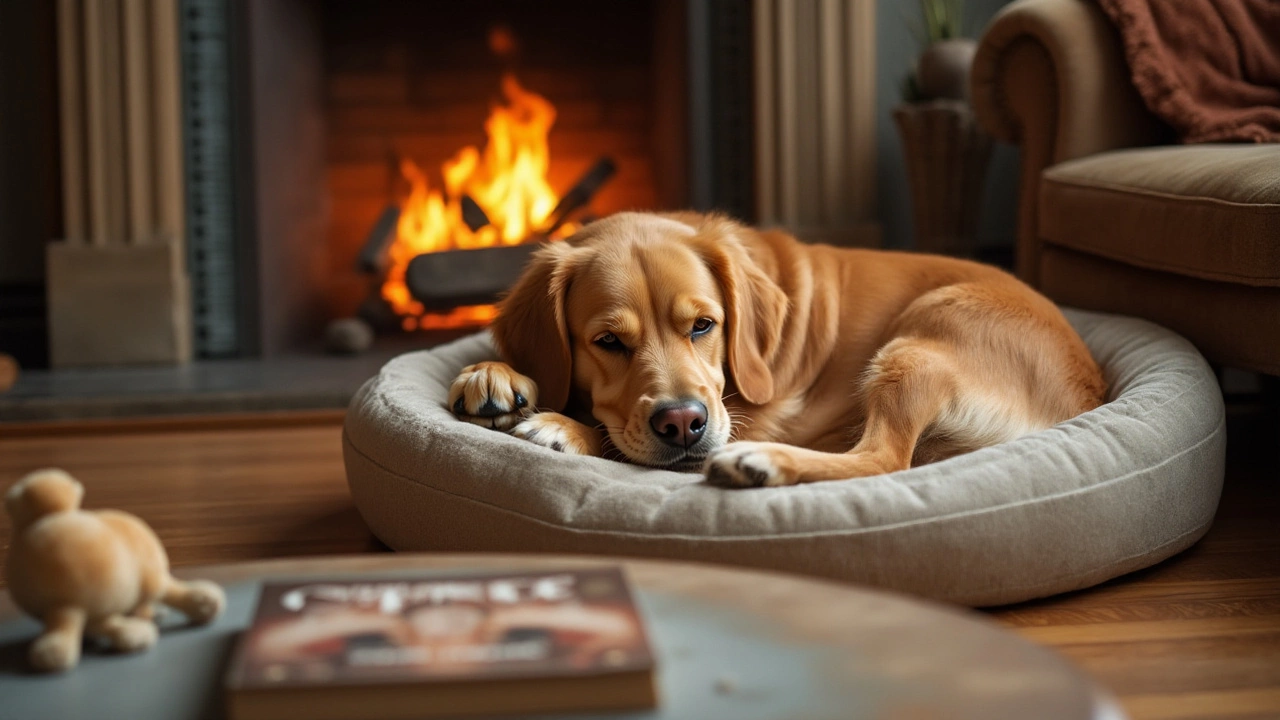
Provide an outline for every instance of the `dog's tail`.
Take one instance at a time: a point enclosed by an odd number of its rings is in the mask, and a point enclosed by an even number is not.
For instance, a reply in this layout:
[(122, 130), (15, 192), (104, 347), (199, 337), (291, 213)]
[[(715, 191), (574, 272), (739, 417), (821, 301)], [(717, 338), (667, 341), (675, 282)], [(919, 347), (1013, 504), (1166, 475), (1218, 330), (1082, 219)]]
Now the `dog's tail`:
[(69, 511), (78, 509), (84, 492), (82, 485), (62, 469), (48, 468), (29, 473), (8, 489), (5, 498), (6, 508), (16, 531), (24, 528), (50, 514)]

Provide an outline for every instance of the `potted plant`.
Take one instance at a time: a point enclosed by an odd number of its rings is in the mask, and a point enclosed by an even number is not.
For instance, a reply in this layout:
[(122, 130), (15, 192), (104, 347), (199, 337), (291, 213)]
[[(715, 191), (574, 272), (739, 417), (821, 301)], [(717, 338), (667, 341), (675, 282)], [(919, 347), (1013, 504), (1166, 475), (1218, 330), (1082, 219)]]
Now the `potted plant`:
[(978, 219), (986, 167), (991, 150), (991, 139), (979, 126), (968, 103), (970, 72), (978, 44), (972, 39), (960, 37), (963, 0), (920, 0), (926, 45), (904, 87), (904, 103), (894, 109), (894, 119), (900, 135), (912, 198), (915, 247), (920, 250), (957, 256), (975, 256), (977, 247)]
[(917, 61), (915, 70), (908, 78), (906, 100), (912, 102), (942, 99), (967, 100), (970, 70), (977, 47), (977, 41), (961, 36), (963, 0), (920, 0), (924, 24), (924, 33), (927, 45)]

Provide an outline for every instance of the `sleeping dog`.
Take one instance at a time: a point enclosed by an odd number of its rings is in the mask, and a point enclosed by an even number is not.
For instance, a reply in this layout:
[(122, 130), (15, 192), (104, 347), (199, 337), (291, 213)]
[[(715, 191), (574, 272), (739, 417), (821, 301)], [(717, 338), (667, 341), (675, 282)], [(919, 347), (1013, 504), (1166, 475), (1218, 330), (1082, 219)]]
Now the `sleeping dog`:
[(1002, 442), (1055, 424), (1102, 404), (1106, 390), (1098, 365), (1055, 305), (1010, 275), (990, 266), (940, 256), (802, 244), (784, 232), (755, 230), (717, 215), (621, 213), (589, 224), (568, 241), (550, 243), (538, 251), (501, 306), (491, 331), (503, 361), (468, 365), (452, 384), (448, 403), (457, 417), (566, 453), (601, 455), (659, 468), (702, 471), (710, 483), (727, 487), (775, 486), (888, 473)]

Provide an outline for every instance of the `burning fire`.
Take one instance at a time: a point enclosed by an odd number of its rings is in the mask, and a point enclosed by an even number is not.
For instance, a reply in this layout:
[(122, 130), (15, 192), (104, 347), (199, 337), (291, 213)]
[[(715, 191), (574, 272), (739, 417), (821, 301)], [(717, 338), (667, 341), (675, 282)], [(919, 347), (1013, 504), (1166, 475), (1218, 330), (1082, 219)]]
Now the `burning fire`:
[[(381, 290), (383, 297), (400, 316), (406, 330), (457, 327), (486, 324), (497, 314), (493, 306), (460, 307), (448, 314), (426, 314), (422, 305), (412, 297), (403, 279), (410, 260), (422, 253), (518, 244), (532, 239), (560, 200), (546, 180), (549, 161), (547, 135), (556, 118), (555, 107), (544, 98), (523, 88), (512, 75), (502, 77), (502, 91), (507, 103), (495, 105), (485, 123), (487, 139), (483, 152), (472, 146), (464, 147), (440, 167), (444, 188), (430, 188), (426, 174), (408, 158), (401, 161), (401, 172), (411, 189), (403, 204), (394, 241), (389, 250), (389, 269)], [(462, 196), (470, 196), (488, 217), (490, 224), (473, 232), (463, 219)], [(572, 233), (572, 227), (561, 227), (558, 238)]]

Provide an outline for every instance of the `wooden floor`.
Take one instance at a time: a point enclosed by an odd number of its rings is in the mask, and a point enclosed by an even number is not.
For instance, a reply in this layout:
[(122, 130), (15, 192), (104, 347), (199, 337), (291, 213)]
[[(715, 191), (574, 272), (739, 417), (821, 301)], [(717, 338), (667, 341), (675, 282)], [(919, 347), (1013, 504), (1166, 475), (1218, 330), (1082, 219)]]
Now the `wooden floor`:
[[(1275, 482), (1280, 451), (1280, 423), (1250, 408), (1233, 407), (1229, 423), (1229, 467), (1223, 503), (1213, 530), (1198, 546), (1158, 566), (1093, 589), (1058, 598), (991, 611), (991, 615), (1031, 639), (1057, 648), (1118, 695), (1133, 718), (1280, 718), (1280, 486)], [(239, 429), (240, 421), (184, 429), (169, 423), (122, 426), (86, 426), (51, 434), (43, 431), (16, 436), (15, 428), (0, 426), (0, 487), (6, 486), (26, 471), (44, 466), (61, 466), (85, 482), (89, 506), (121, 508), (142, 516), (158, 531), (176, 565), (323, 554), (384, 551), (363, 524), (349, 499), (343, 470), (337, 416), (307, 416), (301, 426), (277, 420)], [(0, 516), (0, 538), (9, 541), (7, 518)]]

